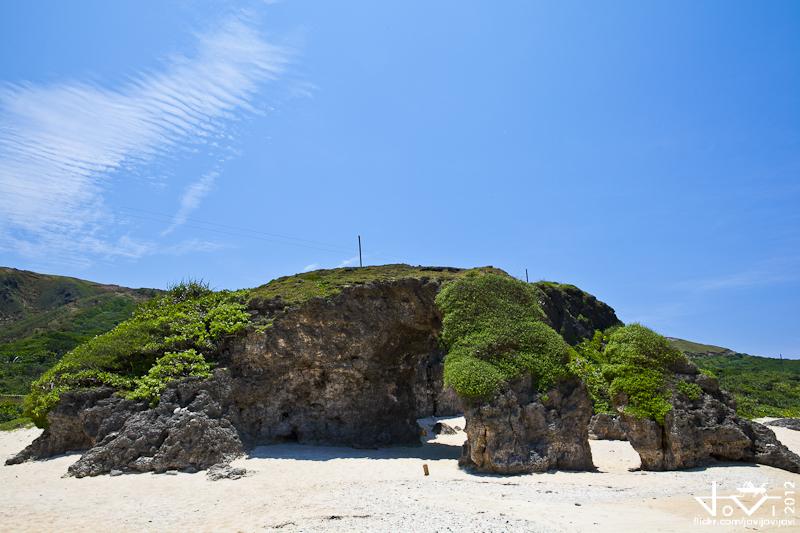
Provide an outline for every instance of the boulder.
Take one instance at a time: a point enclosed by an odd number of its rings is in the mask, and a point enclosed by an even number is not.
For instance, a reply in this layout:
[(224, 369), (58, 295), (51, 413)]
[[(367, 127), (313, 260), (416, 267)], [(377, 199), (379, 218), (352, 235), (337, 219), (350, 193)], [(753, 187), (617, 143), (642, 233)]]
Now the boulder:
[[(772, 431), (763, 425), (736, 416), (734, 400), (730, 394), (720, 390), (716, 380), (700, 373), (694, 368), (686, 367), (692, 373), (679, 373), (675, 375), (673, 383), (684, 381), (698, 386), (701, 392), (693, 397), (689, 397), (673, 384), (671, 388), (671, 401), (673, 408), (666, 416), (663, 424), (647, 419), (641, 419), (625, 414), (620, 419), (632, 446), (639, 453), (643, 470), (674, 470), (703, 466), (719, 461), (734, 461), (753, 462), (800, 473), (800, 458), (779, 442)], [(624, 409), (625, 397), (615, 398), (618, 407)]]
[(781, 418), (765, 422), (765, 425), (770, 426), (777, 427), (781, 427), (793, 430), (800, 431), (800, 418)]
[(234, 480), (239, 479), (248, 475), (247, 469), (239, 467), (233, 467), (229, 464), (225, 463), (221, 463), (211, 466), (207, 471), (207, 478), (211, 481), (216, 481), (224, 479), (229, 479)]
[(589, 426), (589, 438), (595, 440), (627, 440), (624, 429), (620, 420), (619, 416), (602, 413), (598, 413), (591, 418)]
[(437, 435), (442, 434), (447, 435), (451, 435), (459, 433), (457, 430), (445, 423), (440, 422), (436, 422), (432, 428), (432, 432)]
[(465, 410), (467, 440), (464, 444), (459, 462), (461, 466), (478, 471), (502, 474), (517, 474), (548, 471), (553, 469), (574, 470), (594, 470), (588, 439), (588, 426), (592, 413), (592, 407), (585, 385), (577, 379), (566, 380), (543, 395), (535, 391), (530, 378), (517, 381), (489, 401), (468, 406)]
[(221, 370), (216, 372), (213, 380), (205, 381), (194, 379), (177, 384), (165, 392), (158, 407), (135, 413), (127, 419), (119, 430), (107, 434), (68, 469), (68, 473), (76, 477), (94, 476), (117, 470), (124, 472), (165, 472), (169, 470), (197, 471), (222, 462), (227, 462), (243, 454), (244, 448), (237, 431), (229, 419), (224, 416), (227, 412), (227, 395), (230, 391), (230, 380), (225, 371)]

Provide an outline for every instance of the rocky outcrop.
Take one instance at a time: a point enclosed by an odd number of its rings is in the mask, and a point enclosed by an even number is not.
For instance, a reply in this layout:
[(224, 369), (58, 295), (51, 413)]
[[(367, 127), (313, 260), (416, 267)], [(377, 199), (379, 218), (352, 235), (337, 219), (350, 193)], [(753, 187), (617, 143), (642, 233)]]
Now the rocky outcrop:
[(29, 460), (44, 459), (52, 456), (74, 451), (82, 451), (91, 447), (111, 433), (117, 431), (132, 414), (146, 409), (144, 402), (134, 402), (113, 396), (114, 390), (108, 387), (88, 390), (70, 392), (62, 395), (60, 402), (48, 415), (49, 426), (31, 444), (18, 454), (5, 462), (9, 465), (20, 463)]
[(770, 426), (787, 428), (793, 430), (800, 431), (800, 418), (781, 418), (765, 422), (765, 425)]
[(463, 447), (459, 464), (464, 467), (501, 474), (516, 474), (547, 471), (553, 469), (576, 470), (594, 470), (588, 439), (588, 424), (591, 417), (592, 407), (585, 385), (577, 380), (566, 380), (544, 394), (537, 393), (532, 386), (531, 379), (517, 381), (490, 401), (467, 407), (465, 411), (467, 440)]
[(123, 472), (151, 472), (161, 473), (171, 470), (187, 470), (194, 471), (207, 468), (220, 463), (226, 463), (244, 452), (244, 447), (236, 429), (228, 418), (231, 382), (226, 370), (215, 371), (214, 379), (205, 381), (193, 379), (182, 382), (170, 388), (163, 394), (158, 407), (131, 414), (118, 431), (107, 434), (90, 449), (75, 463), (69, 467), (68, 472), (77, 477), (93, 476), (117, 470)]
[(406, 279), (349, 287), (331, 299), (314, 299), (294, 308), (270, 300), (252, 312), (264, 314), (266, 327), (252, 329), (243, 337), (232, 341), (221, 356), (220, 369), (207, 381), (190, 380), (168, 388), (155, 409), (113, 396), (111, 389), (65, 394), (59, 406), (50, 414), (50, 426), (35, 443), (10, 462), (41, 458), (71, 450), (89, 450), (69, 470), (75, 476), (96, 475), (114, 470), (140, 472), (192, 468), (206, 468), (255, 445), (289, 441), (369, 447), (419, 443), (418, 417), (456, 415), (462, 408), (454, 392), (443, 387), (443, 353), (437, 343), (442, 319), (433, 301), (440, 284), (430, 279)]
[[(800, 473), (800, 458), (780, 443), (770, 429), (758, 423), (739, 418), (735, 412), (735, 405), (731, 396), (720, 389), (716, 379), (701, 374), (690, 364), (683, 372), (675, 375), (671, 389), (673, 409), (666, 415), (663, 425), (648, 419), (640, 419), (624, 414), (620, 417), (628, 439), (641, 458), (642, 468), (646, 470), (676, 470), (706, 465), (718, 461), (736, 461), (753, 462)], [(696, 393), (688, 395), (674, 385), (682, 381), (697, 385)], [(614, 400), (619, 408), (624, 408), (626, 398), (620, 396)]]
[(591, 338), (596, 330), (604, 330), (610, 327), (622, 325), (613, 308), (598, 299), (594, 296), (572, 285), (547, 282), (538, 282), (534, 285), (539, 289), (541, 297), (539, 302), (544, 311), (550, 326), (560, 334), (569, 344), (574, 345), (587, 338)]
[(592, 416), (589, 425), (589, 438), (595, 440), (627, 440), (624, 429), (620, 420), (619, 416), (612, 415), (604, 413), (600, 413)]
[(277, 315), (266, 330), (251, 332), (227, 351), (220, 363), (230, 369), (232, 378), (233, 413), (231, 419), (248, 445), (286, 441), (368, 447), (419, 443), (419, 434), (416, 419), (425, 416), (456, 414), (457, 401), (442, 385), (442, 354), (437, 339), (442, 319), (433, 301), (440, 283), (425, 279), (402, 279), (395, 281), (350, 287), (331, 300), (315, 299)]

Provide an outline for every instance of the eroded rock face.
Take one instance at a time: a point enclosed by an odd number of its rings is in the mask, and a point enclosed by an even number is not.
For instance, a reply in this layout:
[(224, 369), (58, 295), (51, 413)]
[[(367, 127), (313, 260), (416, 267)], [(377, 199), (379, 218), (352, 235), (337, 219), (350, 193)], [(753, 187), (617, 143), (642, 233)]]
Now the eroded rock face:
[(611, 415), (603, 413), (600, 413), (593, 416), (590, 421), (589, 428), (589, 438), (595, 440), (627, 440), (623, 426), (618, 416)]
[(107, 435), (119, 429), (132, 414), (146, 409), (144, 402), (134, 402), (113, 396), (114, 390), (110, 388), (99, 388), (90, 390), (70, 392), (62, 395), (60, 403), (48, 414), (49, 427), (26, 448), (14, 457), (7, 460), (6, 465), (17, 464), (29, 460), (41, 459), (73, 451), (82, 451), (93, 446)]
[(264, 332), (253, 331), (228, 351), (222, 363), (231, 369), (234, 422), (248, 445), (287, 441), (367, 447), (419, 443), (419, 433), (415, 419), (426, 416), (455, 414), (458, 404), (454, 396), (442, 387), (442, 353), (437, 344), (441, 318), (433, 301), (440, 284), (426, 280), (404, 279), (393, 282), (351, 287), (330, 300), (313, 300), (296, 309), (278, 316)]
[(545, 394), (536, 393), (529, 378), (517, 382), (489, 402), (465, 408), (467, 441), (464, 445), (459, 465), (481, 471), (503, 474), (516, 474), (547, 471), (553, 469), (576, 470), (594, 470), (588, 439), (588, 426), (592, 413), (592, 407), (585, 385), (577, 380), (566, 380)]
[[(716, 380), (699, 373), (695, 367), (691, 366), (686, 369), (690, 373), (678, 373), (675, 378), (699, 385), (702, 391), (695, 400), (676, 389), (672, 392), (673, 409), (667, 414), (663, 426), (652, 420), (639, 419), (623, 414), (621, 420), (629, 441), (640, 456), (643, 470), (676, 470), (706, 465), (718, 461), (741, 461), (758, 463), (800, 473), (800, 458), (779, 442), (772, 431), (763, 425), (738, 417), (735, 412), (735, 405), (731, 395), (720, 390)], [(619, 407), (624, 407), (625, 398), (616, 398)]]
[(231, 389), (231, 381), (226, 370), (215, 371), (214, 379), (205, 381), (188, 380), (168, 389), (163, 395), (157, 408), (132, 413), (118, 430), (107, 434), (92, 447), (75, 463), (69, 467), (68, 472), (77, 477), (93, 476), (117, 470), (124, 472), (151, 472), (161, 473), (170, 470), (204, 469), (219, 463), (226, 463), (243, 454), (244, 448), (236, 428), (226, 416)]
[(348, 288), (330, 300), (312, 300), (293, 309), (273, 301), (264, 303), (272, 325), (261, 331), (255, 329), (232, 343), (221, 356), (221, 369), (208, 381), (191, 380), (168, 387), (156, 409), (112, 396), (112, 389), (67, 394), (50, 416), (50, 427), (30, 447), (9, 462), (42, 458), (70, 450), (89, 450), (69, 471), (76, 476), (95, 475), (113, 471), (163, 471), (173, 469), (206, 468), (256, 445), (287, 441), (369, 447), (419, 443), (418, 417), (456, 415), (462, 408), (454, 392), (443, 387), (443, 353), (436, 343), (442, 319), (433, 301), (440, 284), (428, 280), (407, 279)]
[(536, 283), (543, 296), (540, 303), (547, 317), (549, 323), (569, 344), (574, 345), (587, 338), (591, 338), (596, 330), (604, 330), (613, 326), (622, 325), (613, 308), (589, 294), (573, 286), (560, 284), (556, 286), (546, 283)]

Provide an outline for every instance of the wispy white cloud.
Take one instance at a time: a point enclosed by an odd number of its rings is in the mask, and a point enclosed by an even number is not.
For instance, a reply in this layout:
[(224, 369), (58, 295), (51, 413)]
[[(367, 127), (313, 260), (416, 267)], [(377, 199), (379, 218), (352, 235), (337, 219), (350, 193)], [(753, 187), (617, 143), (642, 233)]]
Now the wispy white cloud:
[(319, 269), (320, 265), (317, 263), (314, 263), (307, 265), (303, 268), (303, 272), (307, 272)]
[(227, 245), (216, 242), (197, 239), (189, 239), (175, 244), (164, 247), (162, 253), (179, 256), (194, 253), (204, 253), (213, 252), (230, 247)]
[[(113, 182), (116, 171), (136, 169), (201, 141), (210, 144), (229, 137), (228, 125), (244, 112), (254, 112), (253, 98), (263, 82), (276, 78), (287, 64), (288, 52), (265, 41), (251, 25), (239, 18), (231, 18), (210, 33), (197, 35), (197, 48), (193, 55), (175, 56), (159, 70), (137, 73), (118, 87), (76, 81), (54, 84), (0, 83), (0, 248), (28, 255), (47, 253), (83, 258), (87, 255), (135, 257), (151, 253), (157, 244), (126, 235), (120, 237), (115, 217), (104, 201), (104, 194)], [(172, 227), (179, 225), (210, 190), (219, 171), (212, 171), (186, 189)]]
[(172, 223), (162, 232), (162, 236), (171, 233), (176, 228), (186, 222), (188, 215), (198, 207), (205, 196), (212, 190), (215, 180), (219, 176), (219, 172), (215, 170), (205, 174), (198, 180), (187, 187), (180, 200), (179, 208), (173, 219)]

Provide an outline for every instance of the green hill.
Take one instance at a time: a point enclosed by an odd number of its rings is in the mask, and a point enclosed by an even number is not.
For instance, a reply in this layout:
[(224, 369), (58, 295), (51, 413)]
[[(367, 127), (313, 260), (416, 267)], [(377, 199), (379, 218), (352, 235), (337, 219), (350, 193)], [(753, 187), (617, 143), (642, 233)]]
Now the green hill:
[(13, 395), (22, 395), (29, 392), (31, 383), (65, 354), (83, 342), (108, 331), (129, 317), (138, 303), (143, 301), (159, 292), (151, 289), (130, 289), (113, 285), (104, 285), (74, 278), (42, 274), (9, 268), (0, 267), (0, 395), (11, 395), (0, 401), (0, 423), (9, 421), (15, 411)]
[(673, 345), (684, 352), (688, 356), (701, 368), (712, 372), (718, 377), (722, 388), (734, 394), (737, 402), (737, 411), (740, 416), (755, 418), (768, 416), (775, 417), (800, 417), (800, 360), (790, 360), (753, 356), (717, 346), (701, 344), (681, 339), (669, 338)]

